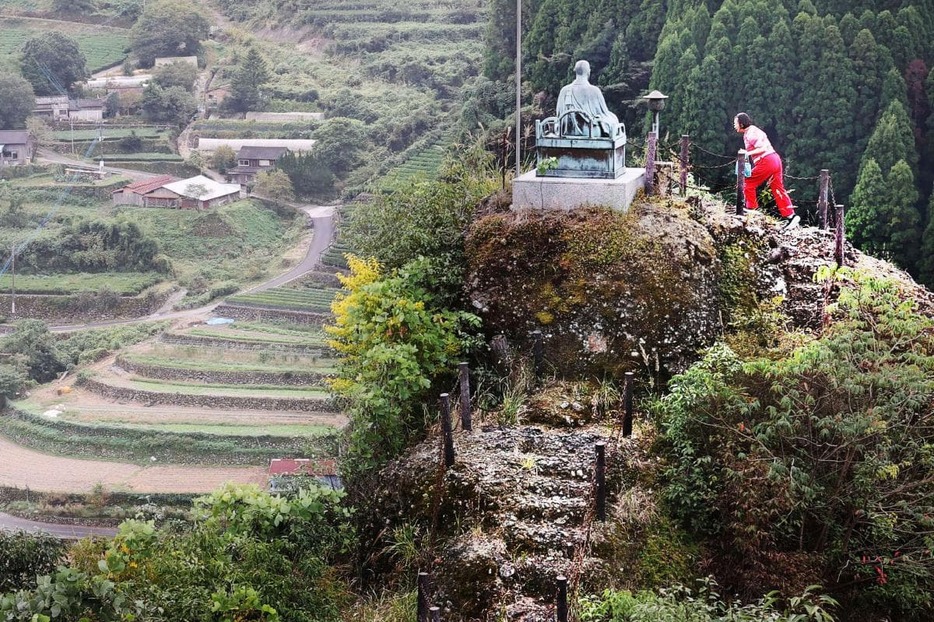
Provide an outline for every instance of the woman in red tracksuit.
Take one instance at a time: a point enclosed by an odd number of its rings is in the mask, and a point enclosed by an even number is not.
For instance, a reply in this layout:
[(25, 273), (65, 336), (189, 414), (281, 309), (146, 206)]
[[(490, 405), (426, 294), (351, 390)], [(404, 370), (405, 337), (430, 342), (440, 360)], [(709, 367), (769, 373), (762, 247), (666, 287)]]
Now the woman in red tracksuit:
[(757, 210), (757, 189), (767, 180), (784, 224), (783, 229), (795, 228), (800, 222), (800, 217), (796, 215), (794, 206), (783, 184), (783, 165), (781, 159), (772, 146), (765, 132), (753, 124), (748, 114), (741, 112), (734, 119), (734, 129), (743, 135), (747, 158), (751, 158), (754, 165), (750, 177), (745, 179), (744, 190), (746, 209)]

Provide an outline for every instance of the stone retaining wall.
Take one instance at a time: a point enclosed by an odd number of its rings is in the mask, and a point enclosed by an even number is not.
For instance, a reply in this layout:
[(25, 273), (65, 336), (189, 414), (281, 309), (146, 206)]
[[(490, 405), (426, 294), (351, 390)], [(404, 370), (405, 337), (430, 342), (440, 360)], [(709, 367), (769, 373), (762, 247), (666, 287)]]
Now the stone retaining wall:
[(248, 321), (266, 321), (285, 320), (293, 323), (305, 325), (322, 325), (332, 321), (333, 316), (329, 313), (306, 312), (265, 307), (243, 306), (230, 303), (225, 303), (218, 306), (214, 311), (215, 315)]
[[(171, 293), (167, 291), (162, 293), (149, 293), (139, 296), (119, 296), (99, 295), (89, 292), (73, 295), (15, 294), (16, 316), (8, 316), (10, 320), (22, 317), (57, 322), (80, 323), (114, 319), (129, 319), (151, 314), (162, 305)], [(0, 308), (7, 312), (11, 306), (11, 297), (9, 293), (0, 294)]]
[(248, 342), (221, 338), (182, 334), (164, 333), (158, 338), (164, 343), (176, 345), (237, 350), (262, 351), (266, 350), (270, 351), (291, 353), (315, 357), (325, 357), (334, 355), (332, 350), (325, 346), (316, 346), (296, 344)]
[(176, 368), (165, 366), (142, 363), (130, 360), (122, 356), (118, 356), (116, 362), (119, 367), (127, 371), (144, 377), (165, 380), (180, 380), (197, 381), (212, 384), (272, 385), (277, 386), (305, 386), (321, 384), (328, 375), (314, 372), (299, 371), (295, 372), (231, 371), (203, 370), (187, 368)]
[(201, 395), (178, 393), (166, 393), (114, 386), (92, 379), (79, 380), (78, 385), (95, 393), (116, 401), (129, 401), (139, 403), (205, 408), (277, 411), (319, 412), (332, 412), (337, 409), (331, 399), (233, 396)]
[[(336, 450), (336, 435), (327, 435), (310, 438), (295, 437), (251, 436), (223, 436), (195, 432), (183, 433), (83, 424), (44, 417), (9, 407), (2, 414), (12, 420), (2, 425), (4, 435), (16, 444), (39, 451), (71, 455), (88, 455), (96, 458), (139, 463), (155, 455), (164, 463), (215, 465), (264, 465), (273, 457), (304, 455), (314, 451), (321, 455), (333, 455)], [(56, 430), (50, 435), (43, 434), (46, 429)], [(16, 425), (18, 420), (25, 425)]]

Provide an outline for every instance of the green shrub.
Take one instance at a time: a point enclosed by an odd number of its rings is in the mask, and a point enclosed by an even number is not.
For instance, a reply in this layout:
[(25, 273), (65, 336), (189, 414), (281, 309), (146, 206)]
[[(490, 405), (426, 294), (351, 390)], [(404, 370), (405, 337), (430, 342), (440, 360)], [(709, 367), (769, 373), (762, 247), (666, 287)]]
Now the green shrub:
[(50, 535), (38, 534), (28, 534), (24, 532), (11, 532), (0, 530), (0, 593), (8, 591), (35, 587), (36, 576), (52, 572), (61, 560), (65, 550), (65, 544), (59, 539)]
[(826, 309), (830, 322), (818, 338), (783, 357), (743, 362), (724, 347), (713, 348), (704, 360), (673, 381), (671, 394), (660, 400), (655, 411), (664, 432), (663, 449), (668, 461), (666, 498), (675, 515), (695, 533), (706, 535), (717, 550), (722, 576), (748, 594), (775, 585), (794, 586), (810, 583), (864, 585), (857, 591), (840, 593), (850, 607), (870, 606), (882, 615), (904, 620), (931, 619), (934, 603), (918, 595), (934, 592), (934, 560), (931, 556), (934, 496), (934, 431), (929, 424), (934, 396), (934, 320), (924, 316), (894, 282), (847, 270), (821, 272), (839, 287), (838, 300)]
[(480, 319), (471, 314), (439, 307), (425, 283), (430, 273), (427, 260), (419, 259), (386, 277), (381, 277), (378, 264), (353, 258), (351, 262), (351, 276), (341, 279), (349, 293), (338, 295), (333, 306), (335, 324), (326, 328), (333, 337), (331, 344), (342, 356), (338, 376), (331, 384), (336, 394), (348, 400), (351, 419), (349, 452), (343, 463), (344, 472), (351, 476), (370, 471), (394, 457), (422, 430), (421, 403), (440, 376), (453, 373), (460, 358), (478, 342), (468, 332), (479, 328)]

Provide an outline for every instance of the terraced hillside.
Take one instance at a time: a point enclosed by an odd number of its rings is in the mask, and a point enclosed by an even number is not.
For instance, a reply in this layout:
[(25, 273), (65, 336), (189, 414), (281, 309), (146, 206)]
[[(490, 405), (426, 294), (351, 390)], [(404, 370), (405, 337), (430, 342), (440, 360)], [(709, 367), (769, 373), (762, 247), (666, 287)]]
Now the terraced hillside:
[[(335, 364), (320, 325), (293, 322), (295, 310), (285, 289), (277, 308), (276, 290), (271, 290), (272, 304), (264, 308), (267, 317), (264, 321), (190, 320), (77, 374), (41, 388), (25, 399), (14, 403), (13, 415), (0, 420), (0, 433), (23, 447), (72, 457), (104, 459), (141, 465), (173, 465), (187, 468), (196, 483), (198, 471), (235, 466), (254, 466), (263, 471), (271, 458), (294, 457), (329, 457), (335, 454), (337, 432), (347, 423), (328, 393), (325, 383)], [(333, 296), (333, 289), (320, 288), (319, 298)], [(253, 482), (259, 470), (242, 471)], [(156, 492), (139, 481), (137, 490)], [(326, 306), (321, 305), (319, 315), (324, 319)], [(94, 474), (89, 472), (87, 482), (95, 482)], [(204, 492), (193, 483), (191, 492)]]

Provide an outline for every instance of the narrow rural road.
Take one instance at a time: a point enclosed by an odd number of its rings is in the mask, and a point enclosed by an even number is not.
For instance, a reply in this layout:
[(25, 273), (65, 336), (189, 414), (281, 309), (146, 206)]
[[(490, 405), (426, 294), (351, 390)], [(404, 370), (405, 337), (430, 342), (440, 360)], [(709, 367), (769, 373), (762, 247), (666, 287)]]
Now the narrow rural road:
[(72, 525), (40, 522), (24, 519), (0, 512), (0, 529), (10, 531), (24, 531), (30, 533), (45, 533), (63, 539), (77, 539), (94, 536), (105, 537), (112, 537), (117, 533), (116, 529), (105, 527), (99, 527), (80, 525)]

